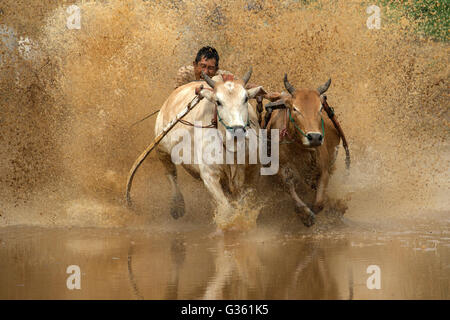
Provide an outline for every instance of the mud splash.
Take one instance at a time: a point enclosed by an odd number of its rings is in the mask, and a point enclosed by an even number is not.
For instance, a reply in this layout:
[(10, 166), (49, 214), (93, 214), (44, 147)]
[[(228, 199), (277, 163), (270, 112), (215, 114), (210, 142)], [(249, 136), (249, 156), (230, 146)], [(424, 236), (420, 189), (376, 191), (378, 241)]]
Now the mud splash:
[(215, 210), (214, 221), (218, 228), (223, 231), (234, 231), (243, 232), (254, 229), (257, 225), (257, 220), (264, 205), (258, 198), (254, 190), (249, 189), (240, 196), (241, 198), (232, 202), (229, 206), (225, 207), (218, 206)]
[[(1, 17), (0, 114), (0, 225), (83, 226), (105, 227), (149, 224), (170, 219), (168, 212), (169, 187), (155, 158), (148, 159), (136, 178), (133, 191), (136, 205), (132, 213), (123, 207), (123, 193), (127, 173), (135, 158), (153, 138), (153, 121), (149, 120), (135, 127), (130, 125), (159, 107), (172, 90), (177, 68), (191, 62), (198, 48), (204, 45), (215, 46), (221, 55), (221, 68), (243, 74), (251, 64), (254, 70), (251, 82), (263, 84), (267, 90), (283, 90), (281, 78), (287, 71), (293, 85), (313, 88), (331, 77), (332, 84), (328, 94), (329, 103), (336, 111), (348, 138), (352, 154), (352, 169), (346, 178), (342, 151), (337, 161), (337, 169), (329, 184), (330, 211), (335, 198), (345, 202), (347, 218), (358, 221), (388, 222), (394, 219), (441, 219), (448, 214), (449, 162), (449, 91), (448, 44), (431, 41), (414, 33), (411, 24), (403, 18), (399, 23), (383, 19), (380, 31), (366, 28), (366, 2), (333, 1), (285, 2), (275, 1), (233, 1), (226, 4), (213, 1), (135, 1), (126, 3), (115, 1), (72, 1), (64, 3), (33, 1), (4, 1)], [(180, 180), (187, 207), (186, 222), (210, 224), (213, 220), (213, 207), (202, 185), (181, 172)], [(251, 214), (250, 225), (255, 222), (292, 224), (292, 211), (279, 185), (265, 188), (265, 206), (258, 218)], [(81, 29), (67, 29), (67, 6), (74, 3), (81, 9)], [(382, 8), (382, 18), (389, 13), (387, 8)]]

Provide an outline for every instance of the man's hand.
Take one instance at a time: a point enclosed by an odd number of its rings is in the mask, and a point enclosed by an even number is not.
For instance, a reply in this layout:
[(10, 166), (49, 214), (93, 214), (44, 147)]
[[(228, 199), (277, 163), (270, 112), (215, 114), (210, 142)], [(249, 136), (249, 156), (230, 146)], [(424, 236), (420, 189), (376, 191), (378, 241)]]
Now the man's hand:
[(245, 89), (250, 89), (260, 86), (252, 83), (248, 83), (245, 85)]
[(276, 101), (282, 98), (282, 94), (278, 92), (268, 92), (270, 93), (266, 93), (263, 97), (264, 98), (271, 101), (272, 102)]

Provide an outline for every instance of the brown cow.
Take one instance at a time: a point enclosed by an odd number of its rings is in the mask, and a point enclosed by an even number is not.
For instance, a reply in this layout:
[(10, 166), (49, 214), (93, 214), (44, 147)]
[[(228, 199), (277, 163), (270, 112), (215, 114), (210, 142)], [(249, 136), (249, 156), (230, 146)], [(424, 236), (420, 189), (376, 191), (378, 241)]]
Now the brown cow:
[[(324, 208), (324, 194), (337, 154), (340, 138), (339, 134), (323, 109), (321, 95), (327, 91), (331, 82), (331, 78), (316, 90), (304, 89), (296, 89), (288, 82), (286, 74), (284, 80), (284, 85), (289, 94), (283, 93), (276, 98), (281, 98), (277, 104), (283, 104), (283, 108), (274, 110), (266, 126), (262, 124), (268, 129), (280, 129), (280, 135), (279, 162), (280, 166), (279, 175), (284, 183), (288, 188), (303, 222), (308, 227), (314, 224), (316, 214)], [(297, 193), (296, 188), (301, 183), (307, 182), (316, 191), (314, 203), (311, 210), (302, 199), (302, 195)], [(275, 100), (275, 96), (271, 96), (271, 100)]]

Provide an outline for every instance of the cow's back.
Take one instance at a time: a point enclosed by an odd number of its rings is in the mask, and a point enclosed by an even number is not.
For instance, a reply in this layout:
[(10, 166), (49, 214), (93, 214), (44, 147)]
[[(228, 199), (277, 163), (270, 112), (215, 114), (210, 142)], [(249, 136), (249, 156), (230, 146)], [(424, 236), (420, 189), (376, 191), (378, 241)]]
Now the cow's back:
[[(205, 85), (205, 82), (192, 82), (185, 85), (179, 87), (173, 91), (163, 104), (157, 117), (155, 128), (155, 134), (159, 134), (164, 126), (171, 120), (175, 119), (176, 115), (180, 113), (192, 100), (195, 96), (195, 89), (202, 84)], [(187, 114), (184, 119), (189, 121), (189, 119), (195, 120), (198, 116), (198, 110), (204, 108), (206, 104), (211, 104), (204, 98), (195, 108), (195, 109)]]

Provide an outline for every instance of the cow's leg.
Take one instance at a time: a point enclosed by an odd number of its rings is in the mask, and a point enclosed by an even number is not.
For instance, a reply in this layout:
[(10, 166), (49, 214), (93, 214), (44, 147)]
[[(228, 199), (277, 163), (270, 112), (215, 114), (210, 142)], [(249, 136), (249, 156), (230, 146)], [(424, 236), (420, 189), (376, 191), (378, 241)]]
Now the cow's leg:
[(213, 197), (219, 206), (229, 206), (228, 200), (222, 188), (220, 181), (220, 177), (219, 173), (214, 170), (210, 169), (208, 166), (200, 165), (200, 175), (206, 187)]
[(170, 208), (170, 212), (173, 218), (177, 219), (183, 216), (185, 212), (185, 204), (183, 196), (178, 186), (177, 181), (177, 172), (175, 164), (171, 161), (171, 156), (167, 153), (163, 151), (159, 150), (157, 153), (160, 160), (163, 164), (166, 170), (166, 175), (171, 185), (172, 191), (172, 196)]
[(239, 166), (235, 165), (230, 165), (230, 174), (228, 178), (229, 185), (229, 189), (231, 193), (231, 194), (235, 195), (242, 191), (243, 186), (245, 181), (245, 169)]
[(289, 166), (285, 166), (280, 169), (280, 171), (283, 181), (288, 188), (291, 195), (295, 202), (297, 211), (300, 215), (300, 217), (305, 226), (310, 227), (315, 223), (315, 215), (308, 207), (300, 198), (297, 193), (295, 189), (295, 179), (293, 170)]
[(312, 209), (316, 214), (323, 210), (324, 206), (324, 198), (325, 190), (328, 184), (329, 178), (329, 174), (327, 170), (324, 170), (321, 174), (320, 178), (319, 178), (317, 186), (317, 190), (314, 204)]

